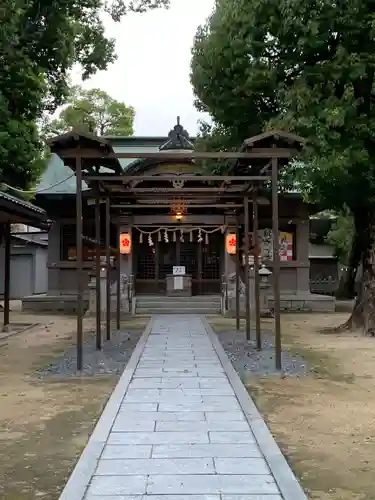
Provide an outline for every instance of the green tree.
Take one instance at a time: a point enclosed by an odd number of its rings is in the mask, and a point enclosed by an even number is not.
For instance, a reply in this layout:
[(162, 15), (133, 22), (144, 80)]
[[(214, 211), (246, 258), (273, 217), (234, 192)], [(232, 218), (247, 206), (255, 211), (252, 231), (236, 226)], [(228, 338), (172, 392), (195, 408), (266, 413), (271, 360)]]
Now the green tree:
[(106, 35), (101, 17), (104, 8), (116, 22), (129, 12), (141, 12), (153, 8), (168, 6), (169, 0), (113, 0), (111, 4), (103, 0), (2, 0), (0, 7), (0, 176), (2, 181), (21, 188), (29, 188), (38, 178), (44, 166), (43, 155), (43, 146), (39, 138), (37, 124), (45, 110), (51, 112), (64, 102), (68, 93), (68, 74), (74, 64), (78, 64), (82, 69), (82, 78), (87, 79), (98, 70), (105, 70), (115, 59), (114, 40)]
[(328, 233), (326, 239), (327, 243), (333, 246), (335, 255), (340, 263), (347, 265), (350, 254), (354, 232), (354, 228), (353, 219), (348, 210), (343, 210), (341, 213), (337, 214), (337, 217), (332, 224), (331, 228)]
[[(256, 28), (252, 25), (254, 1), (240, 0), (226, 0), (217, 2), (215, 11), (205, 24), (198, 28), (192, 51), (191, 80), (196, 97), (196, 106), (198, 110), (209, 113), (215, 125), (214, 136), (220, 131), (220, 135), (226, 143), (239, 146), (245, 138), (255, 135), (266, 126), (270, 119), (278, 115), (279, 111), (277, 96), (278, 74), (273, 66), (256, 58), (254, 37)], [(208, 142), (208, 133), (204, 134)]]
[(298, 181), (306, 198), (324, 208), (340, 211), (345, 204), (353, 217), (355, 230), (349, 262), (353, 277), (360, 261), (364, 270), (363, 286), (351, 320), (365, 325), (366, 331), (375, 327), (375, 194), (375, 97), (374, 93), (375, 57), (375, 4), (369, 0), (354, 0), (350, 2), (333, 2), (329, 0), (223, 0), (216, 3), (216, 10), (204, 29), (199, 29), (193, 50), (192, 81), (200, 106), (211, 114), (216, 123), (223, 126), (235, 136), (246, 136), (249, 122), (258, 126), (277, 126), (295, 131), (309, 140), (304, 152), (305, 169), (297, 169)]
[(57, 135), (68, 131), (74, 128), (101, 136), (106, 135), (128, 136), (133, 134), (133, 125), (135, 113), (133, 108), (112, 98), (105, 92), (99, 89), (86, 90), (78, 86), (76, 86), (71, 89), (69, 104), (62, 110), (57, 118), (47, 122), (42, 133), (47, 136)]

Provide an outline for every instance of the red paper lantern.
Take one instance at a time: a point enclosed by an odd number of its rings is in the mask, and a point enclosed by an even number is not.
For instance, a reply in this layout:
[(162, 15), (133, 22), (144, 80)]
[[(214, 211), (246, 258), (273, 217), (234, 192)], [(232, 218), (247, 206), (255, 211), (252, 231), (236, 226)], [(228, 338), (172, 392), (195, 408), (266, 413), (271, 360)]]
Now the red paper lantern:
[(236, 254), (237, 238), (236, 233), (230, 233), (226, 235), (226, 252), (231, 255), (235, 255)]
[(119, 245), (120, 253), (126, 255), (131, 253), (132, 245), (131, 233), (122, 233), (120, 234), (120, 238)]

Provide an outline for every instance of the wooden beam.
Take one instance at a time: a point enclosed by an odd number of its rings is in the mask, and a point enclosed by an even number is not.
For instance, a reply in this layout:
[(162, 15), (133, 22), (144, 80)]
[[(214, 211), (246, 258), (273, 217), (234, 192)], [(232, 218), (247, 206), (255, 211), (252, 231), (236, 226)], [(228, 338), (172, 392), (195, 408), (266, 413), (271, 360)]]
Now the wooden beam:
[(251, 335), (250, 300), (249, 265), (249, 248), (250, 244), (249, 237), (249, 201), (248, 197), (245, 197), (244, 202), (244, 224), (245, 256), (245, 264), (244, 268), (245, 274), (244, 278), (245, 290), (245, 305), (246, 327), (246, 339), (248, 343), (251, 339)]
[(255, 148), (248, 152), (199, 152), (195, 151), (173, 152), (130, 152), (101, 154), (98, 150), (98, 152), (83, 148), (82, 149), (70, 148), (62, 149), (54, 149), (54, 152), (63, 159), (74, 159), (79, 156), (83, 159), (95, 159), (99, 160), (120, 159), (128, 159), (169, 160), (178, 161), (182, 160), (207, 159), (217, 160), (228, 159), (236, 160), (241, 159), (269, 159), (273, 158), (284, 159), (292, 158), (298, 154), (298, 150), (286, 148)]
[[(261, 324), (260, 291), (260, 287), (259, 264), (259, 256), (255, 254), (254, 259), (254, 275), (255, 307), (256, 329), (256, 345), (258, 350), (262, 350), (261, 328)], [(255, 249), (259, 248), (259, 236), (258, 232), (259, 226), (259, 218), (258, 205), (254, 195), (253, 202), (253, 244)]]
[[(155, 193), (168, 193), (173, 194), (177, 196), (181, 196), (182, 194), (201, 193), (213, 194), (218, 193), (234, 193), (241, 193), (242, 191), (231, 191), (226, 188), (211, 187), (207, 186), (205, 187), (198, 187), (190, 188), (192, 187), (182, 188), (154, 187), (138, 188), (129, 188), (128, 193), (132, 193), (136, 194), (143, 193), (148, 193), (152, 194)], [(109, 196), (121, 196), (122, 193), (126, 194), (126, 191), (112, 191)]]
[(278, 179), (278, 161), (275, 157), (272, 162), (272, 220), (273, 242), (273, 281), (274, 303), (275, 329), (275, 360), (276, 370), (281, 370), (282, 366), (281, 337), (280, 299), (280, 269), (279, 226), (278, 187), (277, 189)]
[(96, 244), (95, 267), (96, 299), (96, 349), (101, 351), (102, 347), (101, 320), (101, 286), (100, 282), (101, 280), (100, 276), (101, 272), (100, 252), (101, 248), (101, 236), (100, 213), (100, 199), (101, 198), (97, 197), (95, 207), (95, 232)]
[(140, 182), (145, 181), (157, 181), (170, 182), (178, 180), (182, 180), (186, 182), (190, 181), (209, 182), (217, 181), (218, 182), (225, 182), (229, 183), (234, 182), (252, 182), (254, 181), (263, 182), (271, 180), (271, 177), (267, 177), (263, 175), (251, 176), (232, 176), (210, 175), (193, 175), (183, 174), (179, 175), (177, 174), (139, 175), (131, 175), (99, 174), (97, 175), (84, 175), (83, 178), (86, 181), (119, 181), (124, 184), (136, 181)]
[(106, 270), (106, 339), (108, 342), (111, 338), (111, 307), (110, 268), (110, 256), (111, 258), (110, 249), (110, 200), (111, 199), (107, 198), (105, 206), (105, 236), (106, 258), (107, 267)]
[(76, 247), (77, 269), (77, 343), (76, 347), (77, 351), (77, 371), (81, 371), (83, 368), (83, 305), (84, 283), (83, 264), (83, 242), (82, 238), (83, 224), (82, 190), (82, 171), (81, 169), (82, 165), (81, 158), (77, 156), (76, 163)]
[[(234, 204), (223, 204), (211, 203), (193, 204), (185, 203), (185, 206), (191, 208), (210, 208), (231, 209), (240, 208), (244, 205), (238, 203)], [(152, 205), (150, 204), (128, 204), (122, 205), (118, 204), (111, 205), (111, 207), (116, 209), (121, 208), (125, 209), (132, 208), (132, 209), (137, 208), (148, 208), (152, 210), (152, 211), (157, 208), (170, 208), (172, 204), (160, 204), (156, 203)]]

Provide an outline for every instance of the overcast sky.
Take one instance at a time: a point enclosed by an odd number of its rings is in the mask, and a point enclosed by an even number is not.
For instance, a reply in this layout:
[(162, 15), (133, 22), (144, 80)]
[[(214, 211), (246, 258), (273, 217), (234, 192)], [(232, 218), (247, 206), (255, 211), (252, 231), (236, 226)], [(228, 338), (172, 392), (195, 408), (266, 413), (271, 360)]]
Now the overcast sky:
[[(158, 10), (136, 15), (129, 15), (120, 24), (106, 22), (107, 33), (116, 39), (117, 61), (104, 72), (100, 72), (83, 85), (90, 88), (95, 87), (103, 89), (115, 98), (133, 106), (136, 112), (135, 125), (135, 135), (166, 135), (175, 124), (177, 115), (181, 116), (181, 123), (193, 137), (198, 131), (197, 121), (200, 117), (193, 104), (193, 94), (189, 79), (191, 51), (194, 36), (199, 25), (203, 23), (212, 11), (214, 0), (171, 0), (171, 8), (167, 10)], [(74, 83), (79, 83), (79, 79), (74, 75)]]

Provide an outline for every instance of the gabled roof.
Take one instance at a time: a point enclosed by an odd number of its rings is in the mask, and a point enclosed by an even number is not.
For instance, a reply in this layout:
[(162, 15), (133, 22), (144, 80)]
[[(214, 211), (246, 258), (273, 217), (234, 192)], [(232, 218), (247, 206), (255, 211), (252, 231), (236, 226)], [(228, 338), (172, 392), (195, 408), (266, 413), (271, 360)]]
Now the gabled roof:
[[(74, 172), (72, 172), (70, 168), (65, 166), (64, 163), (57, 154), (52, 154), (47, 166), (36, 189), (37, 194), (45, 195), (56, 194), (76, 194), (76, 180)], [(82, 190), (86, 190), (89, 189), (86, 182), (82, 181)]]
[(189, 136), (188, 132), (184, 129), (180, 123), (180, 118), (178, 115), (177, 119), (177, 123), (172, 130), (168, 133), (168, 141), (160, 147), (160, 151), (179, 150), (190, 150), (190, 151), (194, 150), (194, 144), (189, 140)]
[(78, 140), (82, 142), (88, 147), (101, 147), (108, 152), (112, 152), (112, 149), (108, 142), (105, 139), (95, 135), (75, 130), (72, 130), (68, 132), (51, 138), (47, 140), (47, 143), (51, 149), (59, 147), (65, 147), (74, 146)]
[(244, 144), (248, 147), (254, 147), (255, 144), (258, 148), (259, 144), (256, 143), (268, 142), (272, 139), (279, 141), (286, 142), (290, 144), (295, 143), (296, 148), (297, 144), (302, 145), (306, 143), (305, 139), (297, 135), (292, 133), (279, 130), (270, 130), (244, 140)]
[(64, 162), (67, 165), (74, 171), (76, 167), (76, 158), (67, 154), (67, 151), (82, 149), (83, 150), (89, 150), (95, 154), (98, 158), (92, 158), (89, 162), (86, 158), (85, 168), (106, 168), (117, 174), (122, 173), (122, 168), (117, 158), (113, 156), (114, 151), (110, 143), (98, 136), (74, 130), (52, 138), (47, 141), (52, 153), (56, 153)]

